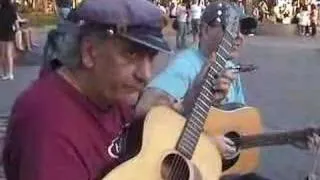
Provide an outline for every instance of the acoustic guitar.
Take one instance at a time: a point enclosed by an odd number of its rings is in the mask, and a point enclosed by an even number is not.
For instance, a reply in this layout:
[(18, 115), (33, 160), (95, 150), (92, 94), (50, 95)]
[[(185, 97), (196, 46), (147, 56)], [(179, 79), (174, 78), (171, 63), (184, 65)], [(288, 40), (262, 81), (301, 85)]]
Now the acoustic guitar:
[[(214, 96), (212, 90), (216, 81), (215, 75), (224, 70), (232, 49), (233, 43), (239, 29), (238, 13), (231, 7), (227, 7), (221, 3), (221, 9), (218, 14), (228, 17), (228, 23), (216, 54), (216, 62), (211, 64), (205, 76), (205, 80), (201, 85), (201, 90), (190, 112), (185, 118), (168, 107), (161, 106), (151, 109), (147, 115), (144, 124), (141, 150), (136, 156), (121, 164), (106, 175), (103, 179), (106, 180), (210, 180), (219, 180), (222, 170), (222, 164), (220, 154), (217, 148), (203, 132), (208, 113), (211, 107), (214, 103)], [(216, 21), (222, 21), (218, 17)], [(226, 7), (229, 11), (224, 11)]]
[(295, 130), (279, 132), (275, 132), (263, 133), (260, 114), (257, 108), (250, 107), (234, 104), (230, 104), (217, 108), (211, 108), (205, 126), (205, 133), (211, 136), (225, 135), (235, 142), (237, 147), (241, 152), (235, 157), (231, 157), (223, 162), (223, 174), (242, 174), (254, 171), (257, 167), (259, 163), (259, 147), (290, 144), (297, 141), (302, 142), (307, 142), (307, 137), (313, 133), (320, 133), (320, 128), (306, 128), (299, 130)]

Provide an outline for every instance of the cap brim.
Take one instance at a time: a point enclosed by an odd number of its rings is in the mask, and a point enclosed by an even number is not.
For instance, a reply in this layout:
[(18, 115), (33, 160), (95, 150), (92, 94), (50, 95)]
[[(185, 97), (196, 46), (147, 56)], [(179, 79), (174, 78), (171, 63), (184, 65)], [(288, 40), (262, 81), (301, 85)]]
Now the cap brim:
[(132, 41), (140, 44), (158, 51), (165, 53), (173, 53), (173, 52), (169, 46), (169, 45), (165, 39), (152, 35), (148, 34), (132, 35), (129, 33), (125, 34), (121, 34), (121, 36), (128, 39)]

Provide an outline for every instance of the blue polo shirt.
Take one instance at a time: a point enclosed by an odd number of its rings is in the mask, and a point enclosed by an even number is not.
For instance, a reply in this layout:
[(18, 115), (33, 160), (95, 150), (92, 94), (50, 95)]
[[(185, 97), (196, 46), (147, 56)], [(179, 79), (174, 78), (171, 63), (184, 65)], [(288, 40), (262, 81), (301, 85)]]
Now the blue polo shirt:
[[(159, 74), (149, 83), (147, 87), (150, 87), (160, 89), (166, 92), (176, 99), (176, 100), (180, 100), (184, 98), (187, 93), (187, 91), (191, 88), (193, 83), (197, 76), (200, 72), (206, 60), (199, 50), (194, 48), (189, 48), (177, 54), (173, 61), (169, 64), (167, 68)], [(226, 97), (221, 104), (230, 103), (240, 103), (245, 104), (245, 100), (243, 90), (241, 83), (240, 75), (238, 75), (231, 85), (229, 92)], [(235, 65), (231, 61), (227, 61), (226, 67), (231, 67)]]

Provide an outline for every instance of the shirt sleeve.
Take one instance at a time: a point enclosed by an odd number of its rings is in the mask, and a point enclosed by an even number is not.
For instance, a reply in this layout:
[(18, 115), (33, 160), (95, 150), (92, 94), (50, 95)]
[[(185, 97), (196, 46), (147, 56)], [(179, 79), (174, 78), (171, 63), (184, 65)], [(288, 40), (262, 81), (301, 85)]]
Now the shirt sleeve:
[(180, 56), (173, 60), (166, 69), (159, 74), (151, 81), (147, 87), (150, 87), (159, 89), (166, 92), (177, 100), (181, 100), (186, 94), (188, 90), (192, 85), (193, 81), (198, 73), (200, 68), (201, 68), (201, 65), (199, 64), (192, 63), (192, 61), (187, 61), (190, 59), (183, 58)]
[[(240, 74), (239, 75), (238, 73), (236, 78), (232, 83), (230, 89), (227, 95), (225, 100), (221, 103), (238, 103), (245, 104), (244, 90), (243, 89)], [(226, 68), (234, 67), (235, 65), (232, 61), (228, 61), (226, 64)]]
[(244, 94), (244, 90), (242, 86), (240, 75), (238, 75), (237, 79), (235, 81), (235, 92), (236, 90), (235, 94), (234, 101), (235, 102), (243, 104), (246, 104)]
[(32, 129), (28, 126), (22, 126), (19, 124), (20, 127), (16, 126), (15, 128), (11, 129), (11, 133), (8, 138), (8, 142), (5, 149), (4, 154), (5, 170), (8, 179), (23, 180), (69, 180), (73, 179), (82, 180), (88, 180), (89, 178), (88, 172), (84, 166), (81, 158), (72, 142), (65, 136), (57, 132), (53, 132), (45, 128), (45, 130), (36, 127)]

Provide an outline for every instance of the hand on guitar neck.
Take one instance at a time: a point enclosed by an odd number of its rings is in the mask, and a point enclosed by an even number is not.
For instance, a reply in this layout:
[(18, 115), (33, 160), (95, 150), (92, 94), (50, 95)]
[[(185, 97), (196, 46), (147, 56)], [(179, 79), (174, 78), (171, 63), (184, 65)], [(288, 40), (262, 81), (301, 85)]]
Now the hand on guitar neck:
[[(224, 159), (231, 159), (237, 156), (240, 152), (240, 148), (236, 147), (235, 143), (230, 139), (228, 137), (222, 136), (218, 136), (216, 137), (212, 137), (212, 141), (216, 144), (217, 144), (219, 150)], [(320, 137), (318, 134), (314, 133), (313, 134), (308, 136), (307, 139), (307, 141), (294, 141), (290, 144), (294, 147), (304, 150), (309, 150), (314, 153), (320, 153)]]
[(294, 147), (301, 149), (306, 149), (312, 151), (314, 153), (320, 153), (320, 136), (318, 134), (314, 133), (313, 134), (308, 136), (307, 138), (307, 142), (305, 141), (295, 141), (292, 143), (290, 144)]

